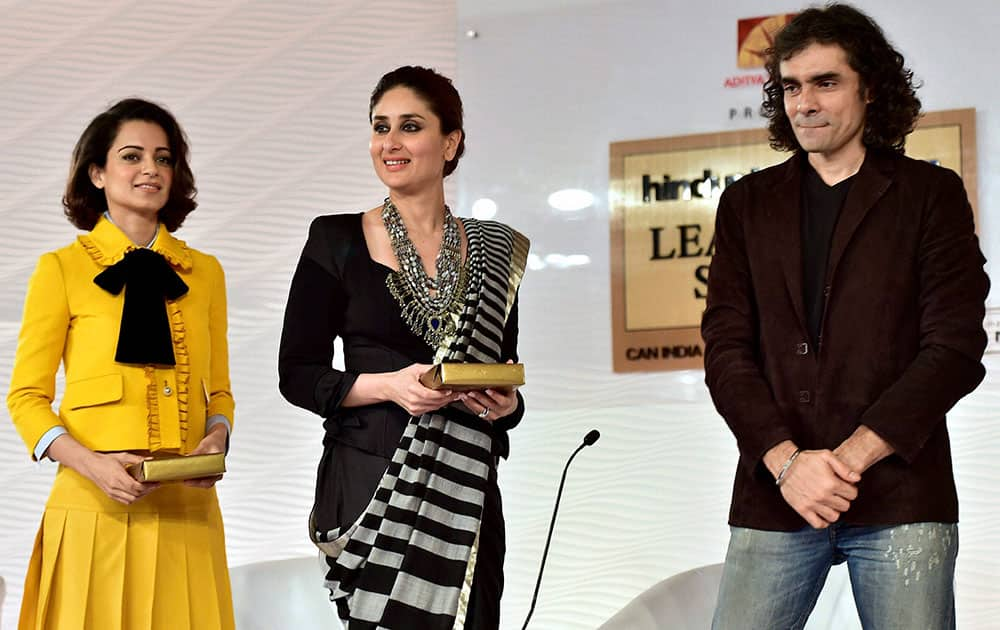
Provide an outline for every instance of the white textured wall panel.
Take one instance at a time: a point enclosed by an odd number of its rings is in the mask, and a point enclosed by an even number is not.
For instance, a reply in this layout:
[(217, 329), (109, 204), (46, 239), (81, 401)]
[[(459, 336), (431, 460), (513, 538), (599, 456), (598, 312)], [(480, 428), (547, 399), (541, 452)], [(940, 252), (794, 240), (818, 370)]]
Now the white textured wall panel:
[[(453, 76), (455, 69), (455, 6), (452, 0), (340, 0), (307, 2), (258, 1), (142, 3), (132, 2), (0, 2), (0, 259), (0, 381), (6, 394), (27, 279), (41, 253), (68, 243), (77, 232), (62, 216), (60, 201), (73, 145), (91, 118), (117, 99), (135, 95), (159, 101), (173, 111), (189, 135), (200, 206), (177, 234), (193, 246), (216, 255), (226, 269), (229, 295), (231, 369), (238, 413), (226, 480), (219, 485), (231, 564), (310, 554), (305, 522), (312, 499), (312, 483), (320, 451), (321, 419), (291, 408), (277, 393), (276, 355), (287, 286), (312, 216), (337, 211), (359, 211), (379, 204), (384, 194), (368, 158), (367, 96), (381, 74), (403, 63), (427, 64)], [(55, 466), (31, 464), (4, 408), (0, 422), (0, 571), (9, 589), (2, 614), (4, 630), (15, 627), (25, 567)]]

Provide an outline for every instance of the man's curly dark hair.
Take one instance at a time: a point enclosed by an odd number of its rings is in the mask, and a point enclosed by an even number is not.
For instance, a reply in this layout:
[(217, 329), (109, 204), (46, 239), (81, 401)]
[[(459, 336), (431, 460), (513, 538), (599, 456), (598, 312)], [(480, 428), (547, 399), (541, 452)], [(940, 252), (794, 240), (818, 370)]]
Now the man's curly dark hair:
[(903, 153), (906, 136), (912, 131), (920, 115), (921, 104), (916, 95), (912, 71), (904, 66), (904, 58), (886, 39), (881, 29), (871, 18), (849, 5), (832, 4), (824, 8), (811, 8), (799, 14), (777, 34), (773, 47), (767, 50), (766, 69), (769, 75), (764, 87), (764, 101), (761, 108), (762, 115), (769, 119), (770, 144), (775, 150), (792, 151), (801, 149), (784, 108), (784, 93), (779, 64), (815, 43), (839, 46), (845, 51), (849, 65), (859, 75), (863, 98), (866, 90), (869, 102), (866, 107), (863, 143), (868, 148), (883, 148)]

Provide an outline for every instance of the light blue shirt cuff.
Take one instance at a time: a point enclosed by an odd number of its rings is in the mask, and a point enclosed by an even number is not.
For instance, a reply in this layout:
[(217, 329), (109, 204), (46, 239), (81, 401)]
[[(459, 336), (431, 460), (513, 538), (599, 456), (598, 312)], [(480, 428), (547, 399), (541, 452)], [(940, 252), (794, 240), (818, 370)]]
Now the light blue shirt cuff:
[(231, 433), (231, 424), (228, 418), (221, 414), (215, 414), (207, 418), (205, 427), (206, 433), (213, 427), (218, 424), (224, 424), (228, 433)]
[(48, 449), (54, 440), (64, 434), (68, 434), (68, 430), (62, 426), (54, 426), (45, 433), (42, 436), (37, 443), (33, 453), (36, 460), (40, 460), (45, 457)]
[[(39, 439), (34, 450), (34, 455), (36, 460), (40, 460), (46, 456), (46, 452), (54, 440), (60, 436), (68, 433), (67, 429), (62, 426), (55, 426), (50, 429)], [(223, 414), (216, 414), (206, 419), (206, 433), (214, 426), (218, 424), (222, 424), (226, 427), (227, 435), (227, 452), (228, 450), (228, 437), (231, 432), (231, 423)]]
[(231, 423), (227, 417), (221, 414), (215, 414), (208, 417), (206, 421), (205, 430), (206, 434), (215, 426), (222, 423), (226, 428), (227, 433), (226, 444), (226, 453), (228, 453), (229, 447), (229, 439), (231, 432)]

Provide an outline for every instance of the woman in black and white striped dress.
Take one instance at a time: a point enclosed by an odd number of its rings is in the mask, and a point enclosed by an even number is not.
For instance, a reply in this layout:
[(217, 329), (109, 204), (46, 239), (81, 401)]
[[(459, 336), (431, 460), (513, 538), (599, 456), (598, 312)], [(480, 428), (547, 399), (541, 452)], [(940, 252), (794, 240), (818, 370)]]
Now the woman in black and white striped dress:
[[(456, 168), (465, 146), (461, 100), (451, 81), (430, 69), (406, 66), (384, 75), (370, 97), (371, 154), (376, 174), (389, 190), (384, 203), (364, 213), (320, 216), (313, 222), (289, 292), (279, 358), (280, 389), (289, 402), (324, 416), (325, 437), (310, 528), (330, 567), (325, 580), (342, 618), (353, 628), (496, 629), (499, 625), (499, 604), (503, 586), (504, 528), (496, 464), (509, 453), (508, 431), (521, 421), (524, 399), (514, 390), (487, 390), (461, 393), (426, 389), (417, 378), (434, 363), (448, 361), (493, 363), (517, 360), (517, 292), (528, 252), (527, 238), (499, 222), (455, 218), (445, 203), (443, 179)], [(343, 339), (345, 371), (333, 369), (333, 339)]]

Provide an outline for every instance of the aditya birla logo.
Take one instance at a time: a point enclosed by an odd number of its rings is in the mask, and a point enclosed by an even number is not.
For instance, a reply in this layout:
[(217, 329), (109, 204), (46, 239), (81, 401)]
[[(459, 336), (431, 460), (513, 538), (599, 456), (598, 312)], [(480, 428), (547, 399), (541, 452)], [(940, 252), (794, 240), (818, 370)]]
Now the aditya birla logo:
[(737, 61), (740, 68), (758, 68), (764, 66), (766, 51), (773, 45), (775, 35), (797, 14), (781, 14), (777, 15), (748, 18), (738, 20), (738, 40), (737, 45), (738, 57)]

